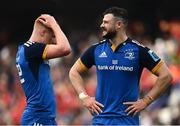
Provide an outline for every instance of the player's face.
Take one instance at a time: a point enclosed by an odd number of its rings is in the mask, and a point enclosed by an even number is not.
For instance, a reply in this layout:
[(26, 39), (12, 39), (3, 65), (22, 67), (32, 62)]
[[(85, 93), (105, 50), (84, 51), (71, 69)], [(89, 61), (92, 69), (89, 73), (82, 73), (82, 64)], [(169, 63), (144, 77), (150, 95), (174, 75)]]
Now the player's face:
[(101, 25), (100, 26), (102, 30), (102, 34), (103, 38), (110, 39), (114, 38), (115, 37), (117, 32), (115, 26), (115, 20), (113, 15), (111, 14), (106, 14), (106, 16), (105, 14)]

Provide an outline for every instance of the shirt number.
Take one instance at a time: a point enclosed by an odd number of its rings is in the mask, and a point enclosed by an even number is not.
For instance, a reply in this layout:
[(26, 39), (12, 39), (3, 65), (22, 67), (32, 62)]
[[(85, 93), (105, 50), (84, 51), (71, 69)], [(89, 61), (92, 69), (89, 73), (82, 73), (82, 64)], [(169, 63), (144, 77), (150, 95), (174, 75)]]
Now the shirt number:
[(23, 77), (22, 79), (22, 70), (19, 64), (16, 64), (16, 66), (18, 70), (18, 72), (20, 79), (21, 84), (23, 84), (25, 81)]

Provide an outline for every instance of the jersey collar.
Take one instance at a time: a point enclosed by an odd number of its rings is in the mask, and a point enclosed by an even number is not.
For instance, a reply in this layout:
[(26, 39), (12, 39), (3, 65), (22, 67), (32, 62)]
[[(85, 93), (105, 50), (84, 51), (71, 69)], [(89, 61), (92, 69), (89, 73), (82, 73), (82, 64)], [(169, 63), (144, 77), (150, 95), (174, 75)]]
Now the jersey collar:
[(111, 48), (113, 52), (115, 52), (121, 47), (131, 40), (129, 37), (125, 40), (125, 41), (121, 43), (116, 47), (115, 48), (114, 50), (112, 47), (113, 46), (112, 44), (109, 39), (108, 42), (108, 43)]

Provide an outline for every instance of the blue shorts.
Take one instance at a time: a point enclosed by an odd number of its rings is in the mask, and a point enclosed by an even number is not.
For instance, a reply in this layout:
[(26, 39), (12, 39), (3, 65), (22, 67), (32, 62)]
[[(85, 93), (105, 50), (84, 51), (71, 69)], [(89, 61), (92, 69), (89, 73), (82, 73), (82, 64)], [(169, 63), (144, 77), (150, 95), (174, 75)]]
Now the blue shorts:
[(112, 117), (99, 117), (93, 118), (92, 125), (98, 126), (99, 125), (139, 125), (139, 117), (137, 116), (133, 117), (129, 116), (125, 116), (124, 118), (124, 116), (120, 117), (114, 117), (110, 116)]
[(27, 119), (23, 118), (21, 120), (21, 125), (27, 125), (25, 126), (29, 125), (27, 126), (33, 126), (31, 125), (35, 126), (50, 125), (57, 125), (56, 120), (55, 122), (55, 118), (25, 118)]

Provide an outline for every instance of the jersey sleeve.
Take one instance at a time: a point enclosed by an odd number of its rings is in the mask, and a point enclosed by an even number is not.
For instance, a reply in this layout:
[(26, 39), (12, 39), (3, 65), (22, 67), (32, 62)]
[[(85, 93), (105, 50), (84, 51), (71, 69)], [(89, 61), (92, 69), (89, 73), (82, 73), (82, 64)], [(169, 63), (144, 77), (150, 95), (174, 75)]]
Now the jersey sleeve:
[(153, 51), (146, 47), (141, 47), (140, 45), (140, 53), (139, 51), (140, 55), (140, 63), (141, 67), (145, 68), (143, 67), (145, 67), (153, 73), (154, 73), (159, 69), (163, 62), (162, 61), (159, 56), (155, 55), (157, 54), (153, 52)]
[(95, 65), (94, 56), (95, 47), (97, 46), (94, 45), (92, 46), (85, 51), (80, 58), (81, 62), (85, 67), (89, 69), (90, 68), (94, 65)]
[(27, 42), (24, 44), (25, 50), (25, 55), (27, 59), (34, 59), (32, 58), (44, 59), (46, 55), (46, 46), (47, 48), (46, 44), (41, 43), (31, 42), (27, 41), (29, 42)]

